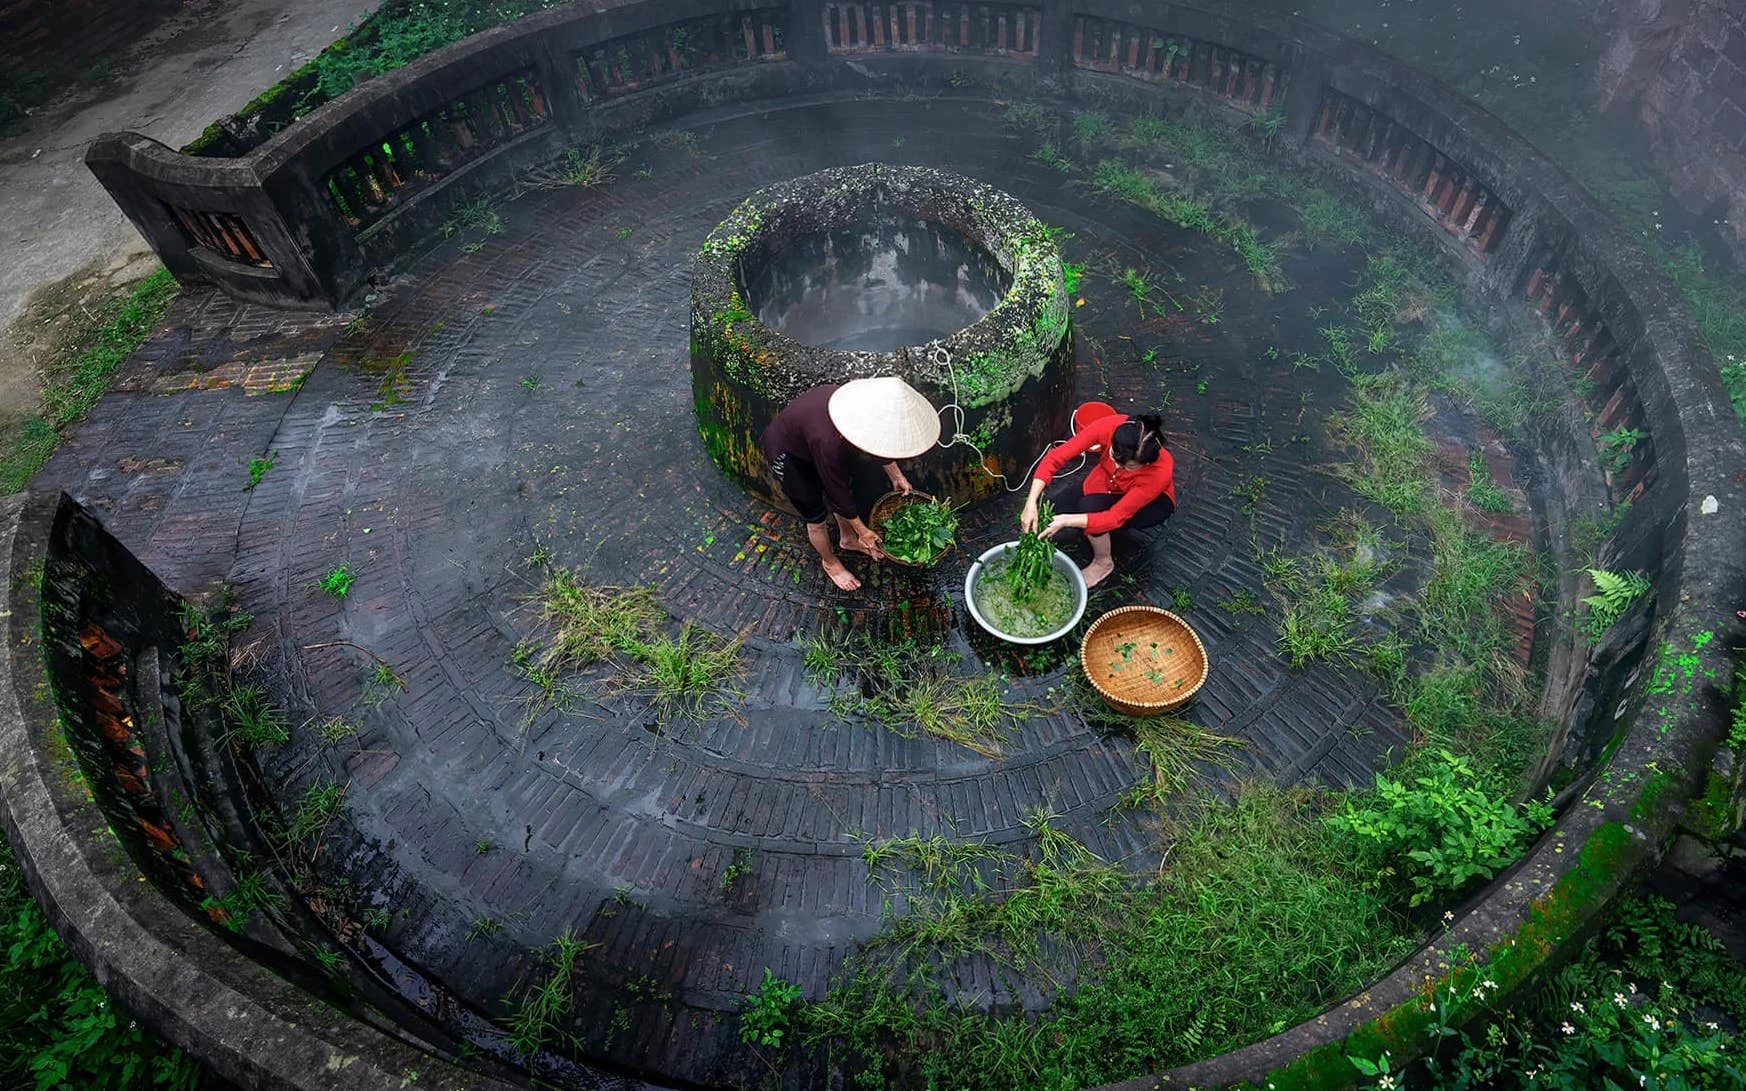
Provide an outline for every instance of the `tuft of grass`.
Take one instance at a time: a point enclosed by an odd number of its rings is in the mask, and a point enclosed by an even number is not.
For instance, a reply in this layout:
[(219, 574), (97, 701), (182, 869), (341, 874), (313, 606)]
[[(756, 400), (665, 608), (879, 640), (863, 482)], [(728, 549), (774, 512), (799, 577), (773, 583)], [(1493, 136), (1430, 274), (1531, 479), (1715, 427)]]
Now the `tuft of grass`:
[(281, 745), (289, 741), (290, 733), (285, 711), (270, 701), (261, 687), (255, 684), (233, 688), (223, 706), (229, 734), (256, 748)]
[(991, 758), (1003, 757), (1002, 746), (1019, 720), (1040, 710), (1033, 704), (1008, 700), (1001, 677), (993, 673), (962, 674), (960, 657), (938, 645), (924, 645), (913, 639), (884, 641), (864, 636), (842, 641), (814, 640), (802, 652), (812, 682), (833, 690), (831, 709), (842, 718), (860, 717), (876, 722), (900, 735), (927, 733)]
[(580, 670), (632, 650), (643, 642), (644, 635), (666, 617), (650, 588), (597, 586), (586, 583), (565, 567), (549, 568), (542, 587), (532, 600), (538, 610), (541, 628), (531, 647), (531, 662), (552, 673)]
[(550, 1043), (563, 1038), (560, 1025), (570, 1014), (574, 1005), (573, 984), (580, 956), (596, 945), (583, 942), (567, 927), (544, 952), (542, 960), (547, 971), (543, 979), (527, 983), (508, 1020), (509, 1042), (514, 1052), (523, 1059), (533, 1059)]
[(1360, 648), (1352, 629), (1358, 610), (1384, 575), (1393, 568), (1379, 531), (1356, 513), (1345, 513), (1326, 528), (1332, 540), (1324, 549), (1301, 557), (1287, 557), (1275, 550), (1263, 554), (1260, 563), (1269, 588), (1280, 604), (1280, 649), (1294, 670), (1316, 659), (1345, 664), (1355, 658)]
[(1434, 449), (1422, 426), (1429, 414), (1429, 406), (1422, 392), (1399, 372), (1389, 371), (1372, 375), (1352, 374), (1353, 395), (1349, 410), (1330, 419), (1335, 430), (1359, 455), (1353, 464), (1340, 469), (1358, 494), (1384, 507), (1401, 520), (1424, 513), (1430, 500), (1430, 461)]
[(238, 875), (234, 886), (221, 897), (206, 897), (199, 906), (215, 924), (228, 931), (239, 933), (245, 930), (249, 919), (255, 912), (263, 910), (283, 912), (287, 904), (283, 895), (268, 885), (260, 871), (251, 871)]
[(665, 711), (683, 708), (693, 709), (743, 669), (741, 656), (743, 636), (725, 640), (690, 622), (685, 622), (676, 636), (661, 634), (634, 643), (627, 651), (634, 665), (624, 683), (625, 688), (646, 695), (653, 707)]
[(359, 728), (356, 724), (336, 715), (325, 720), (317, 726), (317, 734), (324, 746), (333, 746), (357, 736)]
[(51, 361), (44, 365), (45, 380), (39, 413), (28, 419), (5, 451), (0, 453), (0, 495), (22, 491), (56, 448), (66, 429), (82, 420), (108, 388), (114, 374), (124, 360), (148, 337), (180, 290), (170, 272), (160, 268), (137, 284), (92, 334), (90, 346), (64, 366)]
[(285, 827), (286, 846), (314, 851), (319, 848), (329, 825), (342, 809), (346, 789), (343, 785), (324, 779), (310, 785), (306, 790), (290, 820)]
[(444, 238), (477, 230), (484, 235), (499, 235), (504, 227), (492, 197), (482, 196), (460, 203), (442, 224), (441, 231)]
[(363, 700), (366, 707), (375, 708), (406, 689), (406, 684), (387, 662), (378, 659), (365, 679)]
[(1147, 776), (1123, 797), (1126, 804), (1163, 808), (1207, 769), (1235, 770), (1237, 762), (1234, 752), (1245, 745), (1241, 739), (1208, 731), (1184, 719), (1170, 716), (1133, 718), (1132, 725), (1136, 751), (1145, 764)]
[(1468, 491), (1468, 499), (1479, 510), (1495, 514), (1506, 514), (1514, 511), (1514, 505), (1508, 493), (1503, 490), (1492, 477), (1482, 452), (1476, 449), (1470, 452), (1469, 461), (1470, 484)]

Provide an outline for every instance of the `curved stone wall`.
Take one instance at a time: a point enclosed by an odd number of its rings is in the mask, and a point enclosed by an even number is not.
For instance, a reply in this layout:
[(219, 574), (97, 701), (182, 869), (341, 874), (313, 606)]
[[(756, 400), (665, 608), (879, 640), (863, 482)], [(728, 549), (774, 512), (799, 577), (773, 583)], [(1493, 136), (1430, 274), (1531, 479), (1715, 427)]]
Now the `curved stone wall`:
[[(1746, 456), (1737, 419), (1672, 285), (1583, 191), (1535, 150), (1447, 87), (1375, 51), (1297, 22), (1224, 4), (1057, 0), (1038, 4), (796, 3), (640, 2), (553, 11), (454, 45), (332, 102), (239, 160), (192, 160), (125, 133), (94, 145), (88, 161), (175, 272), (247, 298), (314, 307), (343, 307), (374, 272), (390, 268), (463, 199), (506, 187), (517, 172), (569, 143), (597, 141), (699, 108), (799, 93), (842, 94), (897, 85), (997, 97), (1017, 90), (1115, 101), (1187, 93), (1240, 114), (1283, 116), (1276, 149), (1361, 186), (1384, 215), (1440, 242), (1480, 293), (1535, 313), (1583, 384), (1597, 431), (1628, 425), (1650, 435), (1606, 481), (1614, 499), (1632, 499), (1631, 516), (1604, 547), (1615, 566), (1656, 572), (1656, 604), (1648, 628), (1616, 632), (1556, 664), (1546, 712), (1602, 730), (1604, 761), (1566, 793), (1561, 819), (1520, 866), (1497, 880), (1439, 940), (1360, 996), (1271, 1040), (1127, 1087), (1213, 1086), (1244, 1080), (1301, 1088), (1350, 1084), (1345, 1052), (1420, 1049), (1426, 984), (1462, 987), (1484, 974), (1507, 998), (1585, 927), (1635, 869), (1655, 858), (1716, 753), (1741, 623), (1734, 613), (1746, 584)], [(214, 1043), (149, 999), (155, 982), (125, 951), (79, 938), (97, 921), (61, 912), (73, 944), (172, 1038), (206, 1055)], [(52, 878), (70, 864), (51, 844), (63, 815), (45, 790), (23, 791), (10, 771), (6, 789), (26, 859), (58, 902)], [(22, 726), (48, 710), (23, 698), (10, 728), (32, 762), (46, 745)], [(29, 691), (35, 654), (13, 632), (15, 698)], [(678, 54), (673, 32), (693, 28), (715, 43), (706, 55)], [(1483, 967), (1448, 969), (1455, 947), (1483, 954)], [(90, 898), (131, 885), (114, 873), (94, 880)], [(295, 1086), (281, 1076), (261, 1075), (256, 1086)], [(1459, 998), (1457, 1018), (1478, 1006)]]
[[(984, 499), (1000, 491), (1004, 473), (1016, 479), (1034, 456), (1067, 428), (1073, 361), (1069, 308), (1058, 248), (1042, 224), (1013, 198), (985, 184), (939, 170), (870, 164), (829, 170), (765, 188), (749, 197), (703, 243), (693, 272), (691, 330), (693, 395), (705, 449), (721, 470), (770, 503), (782, 504), (781, 493), (768, 478), (758, 441), (763, 429), (787, 402), (813, 386), (884, 374), (899, 374), (947, 413), (944, 443), (959, 429), (966, 439), (915, 467), (917, 488), (960, 504)], [(993, 308), (973, 323), (919, 347), (889, 352), (854, 351), (806, 345), (765, 323), (748, 309), (746, 270), (776, 261), (782, 250), (850, 221), (875, 204), (945, 227), (984, 250), (1006, 275), (1010, 285)]]

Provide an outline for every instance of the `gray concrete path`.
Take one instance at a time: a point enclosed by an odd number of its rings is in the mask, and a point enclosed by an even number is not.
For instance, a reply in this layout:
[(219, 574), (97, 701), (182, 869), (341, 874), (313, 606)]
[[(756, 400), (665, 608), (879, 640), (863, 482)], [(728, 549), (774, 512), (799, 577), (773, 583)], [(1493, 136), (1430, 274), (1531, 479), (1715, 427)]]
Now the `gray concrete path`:
[(85, 296), (142, 275), (153, 266), (146, 245), (82, 164), (85, 148), (101, 132), (125, 129), (141, 132), (176, 148), (193, 138), (215, 119), (239, 109), (260, 92), (308, 60), (376, 6), (374, 0), (190, 0), (109, 64), (110, 76), (98, 85), (76, 88), (59, 100), (40, 108), (21, 131), (0, 141), (0, 346), (0, 420), (31, 412), (38, 398), (40, 361), (58, 340), (57, 331), (18, 321), (33, 293), (52, 285), (70, 294), (73, 306), (44, 308), (66, 314)]

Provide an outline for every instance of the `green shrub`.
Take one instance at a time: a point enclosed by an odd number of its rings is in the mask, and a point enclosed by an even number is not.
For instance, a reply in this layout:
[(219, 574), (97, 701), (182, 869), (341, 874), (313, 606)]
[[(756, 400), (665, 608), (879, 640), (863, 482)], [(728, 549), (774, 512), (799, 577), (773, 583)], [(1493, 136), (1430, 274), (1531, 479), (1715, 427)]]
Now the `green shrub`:
[(4, 837), (0, 837), (0, 1086), (23, 1091), (75, 1088), (85, 1091), (148, 1087), (176, 1090), (200, 1087), (204, 1073), (193, 1060), (149, 1033), (118, 1004), (67, 951), (32, 898)]
[(1411, 885), (1410, 905), (1417, 906), (1441, 895), (1456, 893), (1476, 879), (1488, 879), (1515, 860), (1539, 831), (1551, 823), (1551, 812), (1545, 805), (1530, 803), (1520, 808), (1487, 792), (1479, 774), (1466, 759), (1440, 749), (1427, 769), (1409, 782), (1378, 775), (1373, 793), (1350, 802), (1328, 821), (1337, 829), (1400, 863), (1383, 865)]

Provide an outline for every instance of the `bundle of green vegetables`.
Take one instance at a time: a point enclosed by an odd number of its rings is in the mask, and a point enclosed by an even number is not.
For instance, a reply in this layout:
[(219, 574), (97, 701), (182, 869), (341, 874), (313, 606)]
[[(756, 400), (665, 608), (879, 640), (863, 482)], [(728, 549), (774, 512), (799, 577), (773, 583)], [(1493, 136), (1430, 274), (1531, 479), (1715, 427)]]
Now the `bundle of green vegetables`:
[(1054, 546), (1039, 534), (1052, 521), (1054, 514), (1051, 502), (1045, 499), (1039, 503), (1037, 530), (1023, 532), (1011, 555), (1005, 574), (1013, 599), (1021, 602), (1031, 600), (1050, 583), (1054, 573)]
[(935, 564), (953, 544), (957, 523), (956, 512), (950, 504), (935, 500), (906, 504), (888, 520), (884, 527), (882, 548), (891, 557), (908, 563), (929, 566)]

